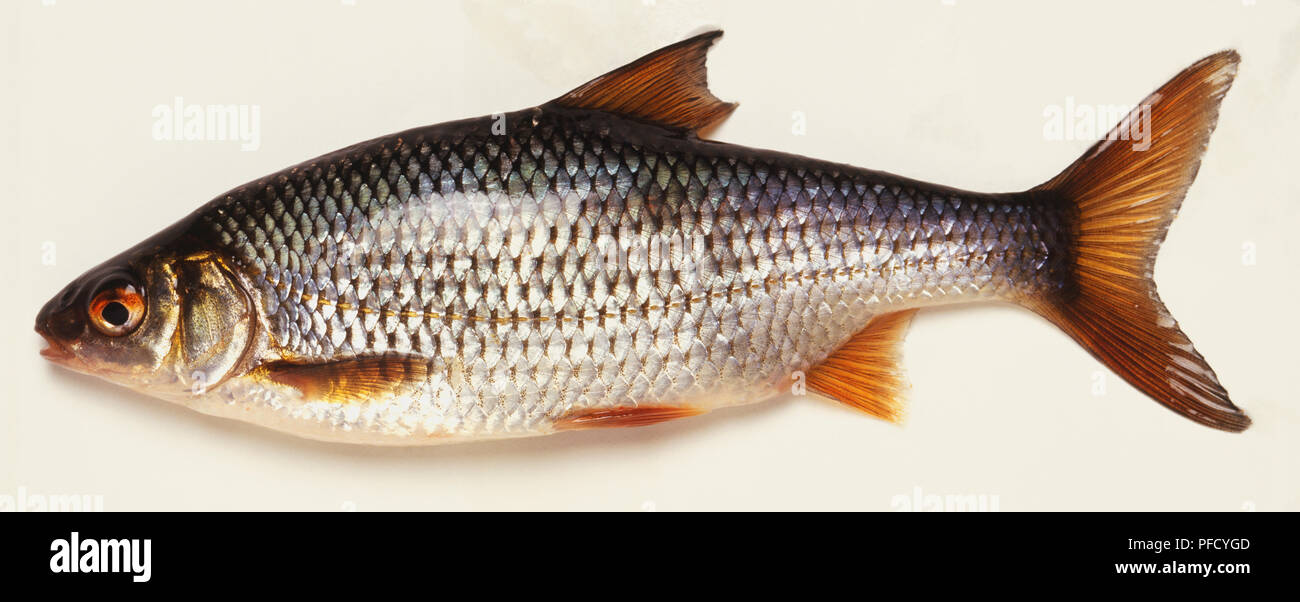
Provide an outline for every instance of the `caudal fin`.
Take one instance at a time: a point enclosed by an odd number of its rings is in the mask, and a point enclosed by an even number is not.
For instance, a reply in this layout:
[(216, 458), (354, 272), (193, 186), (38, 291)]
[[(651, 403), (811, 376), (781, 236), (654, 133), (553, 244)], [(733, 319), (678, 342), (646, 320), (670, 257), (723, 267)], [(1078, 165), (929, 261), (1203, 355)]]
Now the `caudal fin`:
[(1196, 62), (1148, 97), (1106, 137), (1055, 178), (1030, 192), (1069, 206), (1072, 247), (1072, 272), (1069, 285), (1058, 296), (1027, 302), (1030, 307), (1056, 324), (1127, 382), (1176, 412), (1201, 424), (1239, 433), (1252, 422), (1231, 400), (1212, 370), (1159, 299), (1152, 275), (1157, 251), (1195, 176), (1218, 116), (1220, 103), (1233, 81), (1240, 56), (1234, 51), (1224, 51)]

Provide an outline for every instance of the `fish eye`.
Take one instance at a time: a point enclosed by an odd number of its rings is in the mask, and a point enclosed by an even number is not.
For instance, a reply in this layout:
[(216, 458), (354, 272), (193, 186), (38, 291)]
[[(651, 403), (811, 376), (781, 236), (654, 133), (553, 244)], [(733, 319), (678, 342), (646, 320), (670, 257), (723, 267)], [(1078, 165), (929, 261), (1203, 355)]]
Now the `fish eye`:
[(130, 333), (138, 326), (144, 317), (145, 305), (143, 296), (137, 287), (125, 281), (115, 281), (101, 287), (89, 303), (88, 314), (90, 323), (103, 334), (110, 336), (122, 336)]

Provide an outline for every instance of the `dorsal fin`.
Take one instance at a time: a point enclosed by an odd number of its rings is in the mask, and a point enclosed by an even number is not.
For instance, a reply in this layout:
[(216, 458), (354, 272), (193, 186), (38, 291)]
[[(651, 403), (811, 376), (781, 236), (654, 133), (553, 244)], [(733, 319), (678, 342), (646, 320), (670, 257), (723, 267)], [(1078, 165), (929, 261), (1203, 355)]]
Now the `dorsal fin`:
[(591, 81), (548, 103), (568, 108), (602, 111), (651, 122), (662, 126), (695, 132), (722, 120), (735, 109), (736, 104), (724, 102), (715, 97), (707, 88), (706, 54), (709, 47), (724, 32), (715, 29), (660, 49)]

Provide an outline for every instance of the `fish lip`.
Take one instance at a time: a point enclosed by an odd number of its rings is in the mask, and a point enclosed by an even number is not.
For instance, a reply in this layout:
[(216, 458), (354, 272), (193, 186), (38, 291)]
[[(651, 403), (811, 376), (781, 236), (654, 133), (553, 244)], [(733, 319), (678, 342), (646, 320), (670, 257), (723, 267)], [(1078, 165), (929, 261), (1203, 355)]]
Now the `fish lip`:
[(57, 364), (66, 365), (75, 357), (72, 351), (63, 343), (49, 332), (47, 325), (47, 318), (48, 310), (43, 309), (38, 316), (34, 331), (42, 337), (46, 346), (39, 351), (40, 355), (46, 359)]
[[(39, 354), (46, 359), (61, 365), (70, 366), (76, 357), (72, 349), (72, 329), (59, 327), (70, 322), (67, 318), (74, 300), (69, 292), (73, 288), (69, 287), (45, 304), (37, 314), (34, 326), (34, 331), (43, 338), (46, 345)], [(81, 330), (79, 325), (75, 330)]]
[(45, 339), (46, 347), (40, 350), (40, 355), (50, 361), (60, 364), (65, 364), (72, 360), (74, 356), (71, 351), (52, 337), (42, 332), (38, 328), (37, 332)]

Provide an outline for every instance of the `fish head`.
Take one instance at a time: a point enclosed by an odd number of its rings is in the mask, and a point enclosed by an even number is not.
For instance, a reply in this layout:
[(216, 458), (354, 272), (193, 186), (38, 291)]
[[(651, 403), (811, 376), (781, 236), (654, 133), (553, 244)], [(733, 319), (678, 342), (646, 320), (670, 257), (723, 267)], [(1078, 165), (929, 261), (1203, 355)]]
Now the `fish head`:
[(59, 365), (166, 399), (179, 399), (218, 384), (238, 372), (251, 346), (256, 315), (247, 287), (217, 254), (205, 252), (183, 252), (142, 244), (84, 273), (43, 306), (36, 319), (36, 330), (48, 343), (41, 355)]

